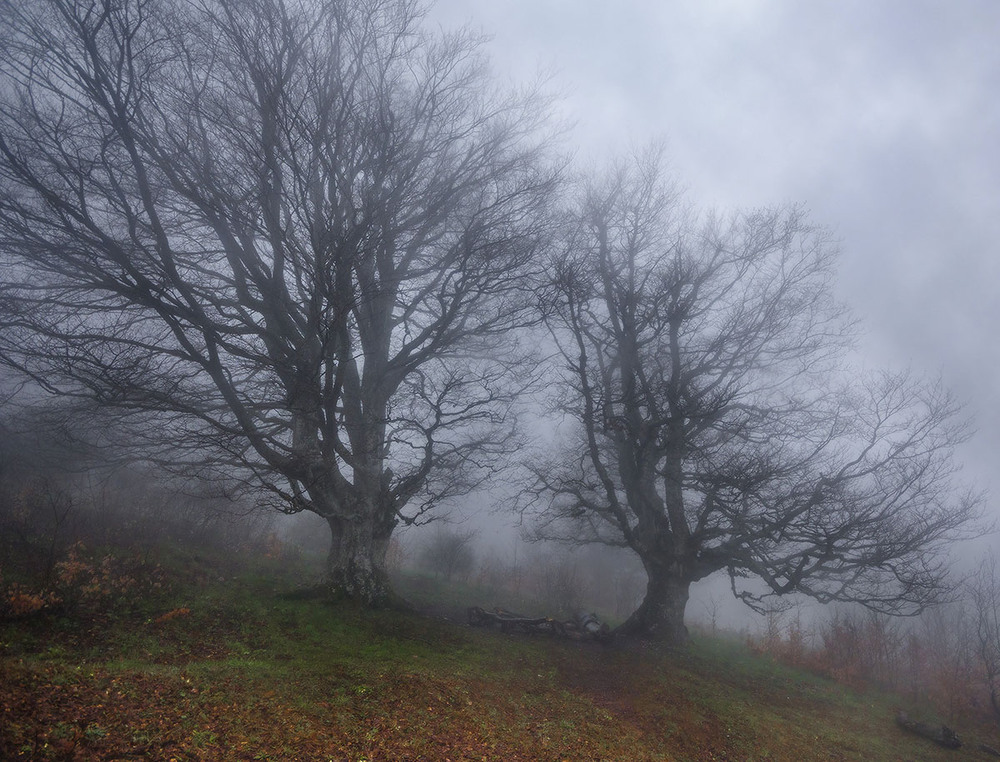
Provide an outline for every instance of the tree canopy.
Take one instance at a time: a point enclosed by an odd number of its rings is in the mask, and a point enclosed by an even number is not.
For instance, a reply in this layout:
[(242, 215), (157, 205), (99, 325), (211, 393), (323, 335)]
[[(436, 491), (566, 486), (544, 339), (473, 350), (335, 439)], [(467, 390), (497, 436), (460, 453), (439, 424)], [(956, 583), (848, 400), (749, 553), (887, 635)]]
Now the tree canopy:
[(945, 583), (940, 551), (977, 515), (978, 499), (954, 481), (953, 448), (967, 435), (954, 400), (940, 387), (901, 374), (844, 372), (854, 322), (832, 295), (836, 247), (796, 206), (706, 216), (687, 211), (665, 179), (655, 150), (589, 181), (577, 202), (564, 198), (545, 99), (532, 90), (506, 91), (490, 78), (475, 34), (427, 32), (417, 0), (0, 0), (0, 361), (53, 393), (98, 404), (134, 446), (166, 466), (235, 482), (285, 511), (311, 510), (327, 520), (332, 538), (327, 573), (330, 589), (374, 604), (389, 597), (383, 560), (394, 528), (483, 485), (521, 448), (513, 405), (542, 367), (524, 330), (546, 320), (562, 358), (557, 406), (575, 425), (550, 459), (534, 459), (532, 496), (542, 511), (542, 535), (628, 546), (641, 558), (650, 581), (646, 596), (624, 631), (680, 640), (690, 582), (725, 569), (738, 596), (755, 605), (762, 594), (742, 580), (761, 579), (770, 595), (794, 592), (903, 613), (932, 602)]
[[(800, 592), (821, 601), (852, 601), (899, 614), (921, 609), (942, 592), (946, 569), (941, 552), (977, 515), (979, 498), (956, 483), (953, 449), (967, 434), (954, 399), (941, 387), (889, 372), (851, 373), (845, 364), (855, 324), (832, 294), (836, 250), (823, 230), (810, 225), (799, 207), (784, 207), (699, 217), (686, 210), (663, 176), (660, 153), (653, 148), (589, 184), (580, 198), (552, 266), (547, 318), (564, 366), (555, 407), (569, 419), (571, 431), (552, 459), (534, 464), (533, 500), (540, 511), (540, 535), (575, 542), (601, 542), (629, 547), (642, 559), (649, 581), (645, 599), (623, 631), (678, 641), (687, 637), (682, 618), (690, 584), (717, 571), (728, 571), (735, 594), (755, 606), (766, 596)], [(764, 582), (764, 590), (744, 583), (750, 577)]]
[(528, 281), (547, 230), (544, 223), (558, 174), (547, 157), (544, 102), (531, 92), (503, 92), (489, 77), (473, 34), (430, 34), (420, 27), (421, 6), (408, 0), (301, 3), (283, 0), (209, 0), (195, 4), (142, 0), (3, 0), (0, 70), (0, 358), (55, 393), (93, 398), (122, 413), (134, 432), (172, 463), (238, 478), (288, 511), (309, 509), (327, 518), (334, 536), (329, 571), (333, 587), (373, 602), (387, 592), (381, 560), (392, 529), (447, 497), (464, 494), (492, 472), (515, 443), (509, 402), (524, 378), (513, 331), (536, 319)]

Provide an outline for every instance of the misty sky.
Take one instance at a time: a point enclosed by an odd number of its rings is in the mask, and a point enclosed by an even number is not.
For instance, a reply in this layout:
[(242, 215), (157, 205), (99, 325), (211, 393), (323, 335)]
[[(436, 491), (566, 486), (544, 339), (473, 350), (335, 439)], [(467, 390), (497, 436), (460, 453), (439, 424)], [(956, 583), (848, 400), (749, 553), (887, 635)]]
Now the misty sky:
[(967, 401), (980, 433), (963, 454), (976, 481), (996, 487), (1000, 445), (1000, 124), (1000, 3), (995, 0), (768, 0), (439, 0), (430, 19), (448, 28), (468, 24), (492, 35), (489, 53), (499, 76), (531, 81), (539, 70), (555, 71), (553, 86), (564, 94), (558, 112), (575, 123), (570, 139), (585, 160), (660, 138), (666, 139), (670, 161), (691, 201), (703, 208), (803, 202), (815, 222), (832, 228), (842, 245), (839, 291), (866, 323), (865, 350), (872, 365), (894, 364), (941, 376)]

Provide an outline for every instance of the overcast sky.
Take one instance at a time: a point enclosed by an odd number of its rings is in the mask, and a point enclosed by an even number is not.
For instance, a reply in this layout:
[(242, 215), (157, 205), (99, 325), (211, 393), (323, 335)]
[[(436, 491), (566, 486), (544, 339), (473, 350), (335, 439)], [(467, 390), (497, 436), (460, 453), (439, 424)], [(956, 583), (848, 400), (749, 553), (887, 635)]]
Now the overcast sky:
[(1000, 246), (1000, 3), (995, 0), (577, 0), (439, 0), (430, 17), (447, 28), (467, 24), (493, 35), (489, 51), (499, 76), (530, 81), (539, 69), (555, 71), (554, 85), (564, 96), (558, 110), (576, 124), (570, 138), (585, 158), (663, 137), (671, 164), (696, 205), (722, 208), (802, 201), (815, 222), (832, 228), (842, 244), (839, 291), (866, 323), (866, 353), (872, 365), (895, 364), (942, 376), (968, 403), (980, 432), (964, 454), (977, 481), (999, 488), (1000, 440)]

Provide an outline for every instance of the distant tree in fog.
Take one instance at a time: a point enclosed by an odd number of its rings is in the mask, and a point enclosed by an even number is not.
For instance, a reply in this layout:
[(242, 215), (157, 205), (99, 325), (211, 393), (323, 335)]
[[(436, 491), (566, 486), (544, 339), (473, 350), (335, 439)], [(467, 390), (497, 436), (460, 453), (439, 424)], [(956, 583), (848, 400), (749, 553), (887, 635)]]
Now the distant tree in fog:
[(372, 604), (389, 595), (383, 560), (394, 528), (448, 498), (476, 489), (516, 446), (510, 402), (527, 375), (512, 331), (535, 319), (525, 277), (535, 268), (556, 173), (545, 159), (544, 106), (533, 94), (499, 92), (485, 72), (475, 37), (422, 32), (419, 5), (411, 0), (353, 0), (307, 3), (278, 0), (211, 0), (198, 4), (137, 0), (1, 0), (0, 36), (0, 359), (54, 393), (89, 398), (122, 413), (122, 423), (166, 460), (241, 480), (290, 512), (308, 510), (324, 517), (332, 533), (327, 577), (331, 589)]
[(971, 606), (975, 632), (973, 647), (979, 659), (981, 679), (988, 694), (994, 718), (1000, 721), (1000, 577), (995, 556), (989, 554), (967, 584), (968, 601)]
[(450, 580), (456, 576), (465, 577), (472, 572), (476, 559), (474, 545), (478, 532), (474, 530), (457, 531), (446, 527), (440, 527), (423, 546), (419, 553), (419, 564), (423, 568)]
[(646, 568), (646, 598), (620, 629), (624, 633), (678, 642), (687, 639), (684, 612), (691, 583), (725, 569), (735, 594), (758, 609), (765, 598), (742, 584), (748, 577), (764, 581), (769, 595), (801, 593), (822, 601), (854, 601), (884, 612), (913, 612), (933, 602), (947, 582), (942, 550), (978, 516), (979, 498), (954, 480), (953, 448), (967, 436), (954, 400), (938, 385), (920, 383), (904, 374), (843, 372), (842, 362), (855, 332), (852, 320), (831, 294), (835, 250), (825, 233), (809, 224), (800, 208), (786, 207), (699, 218), (687, 212), (664, 178), (659, 151), (650, 150), (589, 183), (574, 212), (563, 251), (552, 266), (548, 319), (564, 365), (557, 407), (576, 426), (551, 461), (534, 463), (533, 507), (540, 510), (540, 535), (579, 543), (600, 542), (632, 548)]

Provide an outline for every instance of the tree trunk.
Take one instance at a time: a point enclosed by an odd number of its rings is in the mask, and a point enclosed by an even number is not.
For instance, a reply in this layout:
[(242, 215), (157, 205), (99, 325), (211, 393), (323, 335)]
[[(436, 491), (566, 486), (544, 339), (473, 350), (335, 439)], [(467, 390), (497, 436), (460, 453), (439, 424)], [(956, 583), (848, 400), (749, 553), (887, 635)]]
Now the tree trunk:
[(378, 519), (370, 516), (354, 520), (332, 517), (327, 518), (331, 531), (331, 546), (326, 568), (326, 585), (335, 597), (345, 597), (368, 606), (380, 606), (388, 604), (393, 598), (385, 565), (385, 560), (391, 534), (391, 525), (388, 530), (380, 528)]
[(618, 635), (656, 641), (671, 645), (685, 645), (689, 639), (689, 634), (684, 622), (684, 613), (689, 597), (690, 581), (680, 578), (670, 573), (669, 567), (647, 565), (647, 587), (645, 596), (639, 607), (614, 633)]

